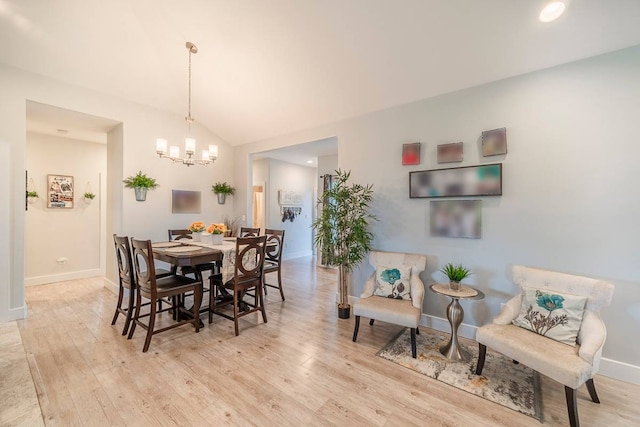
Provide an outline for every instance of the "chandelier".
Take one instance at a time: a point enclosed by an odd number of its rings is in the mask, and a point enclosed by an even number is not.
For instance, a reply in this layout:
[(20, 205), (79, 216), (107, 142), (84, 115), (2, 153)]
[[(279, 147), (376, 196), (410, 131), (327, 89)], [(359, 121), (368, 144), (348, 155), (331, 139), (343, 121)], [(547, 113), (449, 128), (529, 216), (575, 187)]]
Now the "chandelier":
[(194, 120), (191, 116), (191, 58), (192, 54), (196, 54), (198, 51), (197, 47), (191, 42), (187, 42), (186, 47), (189, 53), (188, 80), (188, 114), (186, 118), (188, 132), (185, 141), (185, 151), (186, 157), (180, 157), (180, 148), (177, 146), (170, 146), (167, 155), (168, 140), (161, 138), (156, 139), (156, 152), (160, 158), (166, 158), (178, 163), (190, 166), (195, 164), (202, 165), (206, 165), (213, 162), (217, 159), (218, 151), (217, 145), (209, 145), (208, 150), (202, 150), (200, 158), (194, 157), (196, 154), (196, 142), (195, 138), (190, 137), (191, 130), (191, 126)]

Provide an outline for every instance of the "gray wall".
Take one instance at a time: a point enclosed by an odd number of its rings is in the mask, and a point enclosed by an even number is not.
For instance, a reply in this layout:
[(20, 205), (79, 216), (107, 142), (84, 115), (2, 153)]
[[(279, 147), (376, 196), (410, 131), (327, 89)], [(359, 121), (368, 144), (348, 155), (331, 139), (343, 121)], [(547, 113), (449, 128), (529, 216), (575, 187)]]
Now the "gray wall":
[[(624, 50), (342, 121), (337, 123), (239, 147), (236, 151), (237, 165), (250, 153), (335, 136), (339, 139), (339, 164), (342, 169), (351, 169), (354, 182), (374, 184), (375, 196), (373, 211), (380, 220), (371, 227), (376, 236), (375, 247), (382, 250), (423, 253), (429, 255), (428, 268), (423, 277), (426, 283), (445, 279), (436, 271), (446, 262), (462, 262), (475, 273), (468, 282), (482, 289), (488, 295), (483, 301), (465, 303), (465, 323), (478, 326), (487, 323), (499, 310), (500, 304), (518, 292), (510, 279), (510, 266), (520, 264), (612, 280), (616, 286), (613, 302), (603, 313), (609, 332), (604, 357), (634, 365), (636, 375), (640, 364), (640, 342), (629, 337), (640, 329), (640, 227), (636, 224), (640, 214), (640, 200), (636, 186), (640, 146), (637, 142), (640, 131), (640, 46)], [(408, 171), (448, 166), (437, 164), (435, 154), (436, 144), (464, 141), (464, 166), (498, 161), (503, 163), (503, 197), (483, 197), (482, 240), (432, 238), (429, 233), (429, 199), (408, 199)], [(507, 156), (484, 158), (480, 155), (479, 140), (482, 130), (507, 127), (508, 151)], [(423, 142), (422, 165), (413, 167), (401, 166), (400, 156), (402, 143)], [(428, 292), (423, 310), (427, 315), (444, 317), (445, 300)], [(355, 273), (353, 295), (359, 294), (370, 268), (366, 267)], [(235, 177), (241, 189), (243, 172), (239, 170)]]

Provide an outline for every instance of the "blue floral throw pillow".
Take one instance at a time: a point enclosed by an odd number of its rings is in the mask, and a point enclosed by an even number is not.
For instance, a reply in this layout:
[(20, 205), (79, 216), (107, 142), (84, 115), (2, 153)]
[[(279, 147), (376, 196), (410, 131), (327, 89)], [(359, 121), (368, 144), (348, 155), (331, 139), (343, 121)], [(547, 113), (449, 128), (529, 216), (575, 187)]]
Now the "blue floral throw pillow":
[(517, 326), (530, 330), (536, 333), (574, 347), (580, 327), (586, 302), (588, 296), (582, 296), (566, 294), (544, 289), (523, 288), (523, 298), (520, 313), (512, 323)]
[(376, 270), (376, 286), (373, 295), (396, 299), (410, 300), (410, 283), (411, 267), (382, 267), (378, 266)]

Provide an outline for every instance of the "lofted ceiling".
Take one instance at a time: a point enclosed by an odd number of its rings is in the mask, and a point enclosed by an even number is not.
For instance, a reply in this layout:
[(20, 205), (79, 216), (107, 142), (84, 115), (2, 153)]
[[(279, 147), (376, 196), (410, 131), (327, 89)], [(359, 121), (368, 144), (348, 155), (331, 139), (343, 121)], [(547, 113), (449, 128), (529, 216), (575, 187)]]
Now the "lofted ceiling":
[(194, 42), (200, 50), (193, 58), (193, 117), (233, 146), (299, 130), (583, 58), (640, 44), (640, 0), (573, 0), (565, 14), (555, 22), (543, 24), (536, 18), (545, 0), (181, 0), (0, 0), (0, 62), (143, 104), (184, 115), (187, 107), (187, 40)]

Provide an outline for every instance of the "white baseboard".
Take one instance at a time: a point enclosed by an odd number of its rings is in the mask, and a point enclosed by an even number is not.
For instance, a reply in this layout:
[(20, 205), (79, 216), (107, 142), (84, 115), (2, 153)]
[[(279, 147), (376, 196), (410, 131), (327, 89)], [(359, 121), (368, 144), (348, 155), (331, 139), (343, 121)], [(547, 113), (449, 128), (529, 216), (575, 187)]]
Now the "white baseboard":
[(109, 290), (116, 295), (118, 295), (119, 291), (119, 285), (113, 282), (105, 277), (104, 280), (104, 287)]
[[(640, 366), (638, 366), (602, 357), (598, 374), (629, 383), (640, 385)], [(420, 325), (439, 331), (449, 333), (451, 332), (451, 328), (447, 319), (422, 313)], [(458, 330), (458, 336), (474, 340), (478, 327), (462, 323)], [(357, 297), (349, 296), (349, 303), (353, 305), (359, 298)]]
[(9, 309), (7, 316), (3, 321), (12, 321), (20, 319), (23, 319), (27, 317), (28, 310), (26, 305), (20, 307)]
[(290, 253), (285, 252), (283, 255), (283, 260), (287, 260), (297, 258), (310, 256), (314, 253), (313, 252), (312, 250), (303, 250), (305, 251), (288, 252)]
[(640, 366), (633, 365), (602, 357), (600, 363), (600, 368), (598, 374), (633, 384), (640, 385)]
[(91, 269), (89, 270), (84, 270), (64, 273), (58, 274), (25, 278), (25, 286), (30, 286), (46, 284), (64, 281), (80, 279), (98, 276), (105, 274), (99, 269)]

